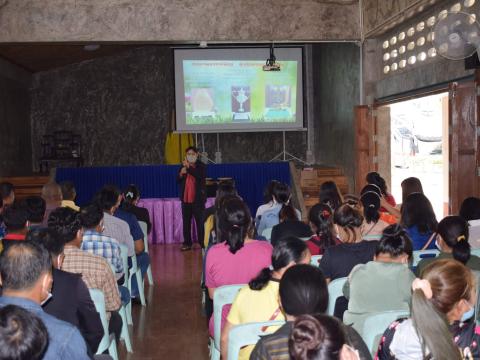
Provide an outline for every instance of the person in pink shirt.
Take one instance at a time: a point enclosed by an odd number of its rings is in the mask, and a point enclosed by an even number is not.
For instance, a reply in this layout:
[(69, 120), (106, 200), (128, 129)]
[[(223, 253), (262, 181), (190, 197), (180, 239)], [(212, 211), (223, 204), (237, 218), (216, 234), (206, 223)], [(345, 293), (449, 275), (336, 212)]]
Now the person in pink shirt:
[[(218, 215), (219, 238), (222, 242), (213, 246), (208, 250), (206, 258), (205, 283), (208, 289), (210, 298), (213, 299), (216, 288), (226, 285), (239, 284), (247, 284), (252, 278), (256, 277), (263, 268), (270, 266), (273, 247), (267, 241), (253, 240), (253, 227), (250, 212), (246, 204), (239, 198), (232, 198), (224, 203)], [(222, 313), (222, 324), (223, 324), (231, 306), (224, 306)], [(209, 323), (210, 334), (213, 335), (213, 315)]]

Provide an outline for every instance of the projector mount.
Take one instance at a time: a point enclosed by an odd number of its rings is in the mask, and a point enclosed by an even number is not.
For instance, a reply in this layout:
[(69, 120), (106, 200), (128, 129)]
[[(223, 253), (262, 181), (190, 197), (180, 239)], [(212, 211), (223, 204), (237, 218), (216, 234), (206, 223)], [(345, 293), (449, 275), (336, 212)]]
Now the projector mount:
[(263, 67), (263, 71), (280, 71), (280, 65), (276, 63), (276, 58), (274, 54), (274, 44), (273, 41), (270, 47), (270, 55), (268, 59), (267, 58), (266, 63)]

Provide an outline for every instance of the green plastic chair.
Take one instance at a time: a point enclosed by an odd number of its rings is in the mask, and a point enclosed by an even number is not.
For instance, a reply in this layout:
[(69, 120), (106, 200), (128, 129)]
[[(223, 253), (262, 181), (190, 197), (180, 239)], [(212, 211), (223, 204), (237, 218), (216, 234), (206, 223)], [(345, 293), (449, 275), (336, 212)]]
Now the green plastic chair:
[(318, 267), (319, 266), (319, 262), (323, 256), (324, 255), (313, 255), (312, 254), (311, 259), (310, 265)]
[(107, 350), (114, 360), (118, 360), (117, 346), (114, 334), (110, 334), (108, 328), (108, 323), (106, 311), (104, 295), (102, 291), (98, 289), (89, 289), (89, 292), (96, 309), (100, 316), (101, 322), (104, 330), (104, 334), (102, 339), (97, 350), (96, 354), (101, 354)]
[(211, 360), (219, 360), (220, 358), (221, 327), (222, 315), (222, 310), (225, 305), (232, 304), (238, 292), (245, 284), (239, 285), (230, 285), (222, 286), (216, 289), (214, 293), (214, 297), (213, 304), (214, 308), (213, 312), (214, 320), (214, 338), (210, 342), (210, 350)]
[(342, 296), (343, 296), (343, 287), (346, 281), (347, 281), (347, 277), (342, 277), (344, 278), (339, 278), (332, 281), (328, 284), (328, 288), (329, 300), (328, 304), (327, 313), (328, 315), (333, 316), (335, 307), (336, 299)]
[[(148, 232), (147, 230), (148, 228), (146, 223), (142, 221), (139, 221), (139, 224), (143, 232), (144, 236), (144, 246), (145, 250), (144, 250), (148, 255), (149, 253)], [(154, 284), (152, 272), (151, 268), (151, 264), (149, 264), (149, 266), (147, 270), (147, 276), (149, 284), (149, 285), (153, 285)]]
[(441, 251), (434, 249), (430, 249), (432, 250), (421, 250), (413, 251), (413, 258), (412, 267), (416, 267), (420, 261), (424, 258), (430, 258), (438, 256), (439, 252)]
[(260, 336), (268, 334), (272, 332), (265, 332), (261, 329), (266, 326), (280, 326), (284, 324), (284, 321), (269, 321), (267, 322), (260, 322), (248, 323), (235, 326), (230, 330), (228, 344), (228, 353), (227, 360), (237, 360), (239, 356), (240, 349), (245, 346), (250, 345), (255, 345), (260, 338)]
[(385, 331), (391, 323), (398, 319), (407, 317), (411, 316), (409, 311), (402, 310), (400, 311), (390, 311), (375, 313), (367, 317), (366, 318), (363, 326), (363, 330), (361, 336), (371, 353), (373, 357), (377, 351), (382, 336)]

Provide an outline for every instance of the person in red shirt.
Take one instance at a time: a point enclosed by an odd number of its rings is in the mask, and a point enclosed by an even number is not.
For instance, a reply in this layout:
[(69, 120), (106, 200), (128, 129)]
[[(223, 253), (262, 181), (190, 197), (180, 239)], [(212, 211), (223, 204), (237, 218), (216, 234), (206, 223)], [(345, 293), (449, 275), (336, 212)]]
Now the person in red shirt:
[(337, 238), (333, 230), (333, 213), (331, 208), (325, 204), (316, 204), (310, 209), (309, 216), (309, 220), (310, 226), (314, 234), (311, 239), (307, 241), (307, 245), (312, 255), (323, 255), (326, 248), (342, 243)]
[(28, 217), (28, 213), (26, 208), (17, 204), (14, 204), (5, 209), (3, 216), (4, 223), (6, 227), (6, 234), (2, 241), (3, 246), (3, 250), (5, 250), (13, 243), (20, 241), (24, 241), (28, 230), (29, 224)]
[(190, 250), (192, 246), (191, 231), (191, 223), (192, 217), (195, 219), (197, 231), (197, 239), (203, 248), (204, 228), (204, 218), (206, 195), (206, 165), (198, 159), (198, 151), (196, 147), (191, 146), (186, 149), (186, 156), (179, 171), (177, 179), (180, 186), (180, 199), (182, 203), (183, 233), (184, 241), (180, 251), (186, 251)]

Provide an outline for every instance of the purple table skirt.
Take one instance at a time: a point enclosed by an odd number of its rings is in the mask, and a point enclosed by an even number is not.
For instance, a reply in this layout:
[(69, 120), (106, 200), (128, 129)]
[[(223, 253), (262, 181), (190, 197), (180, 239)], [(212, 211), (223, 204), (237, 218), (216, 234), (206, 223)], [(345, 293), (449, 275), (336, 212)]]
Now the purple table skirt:
[[(177, 198), (154, 198), (150, 199), (140, 199), (138, 206), (148, 209), (152, 226), (152, 230), (149, 236), (149, 243), (156, 244), (175, 244), (183, 242), (183, 224), (181, 206), (181, 201)], [(192, 219), (192, 241), (197, 242), (195, 221)], [(214, 203), (214, 198), (207, 198), (206, 207), (211, 207)]]

